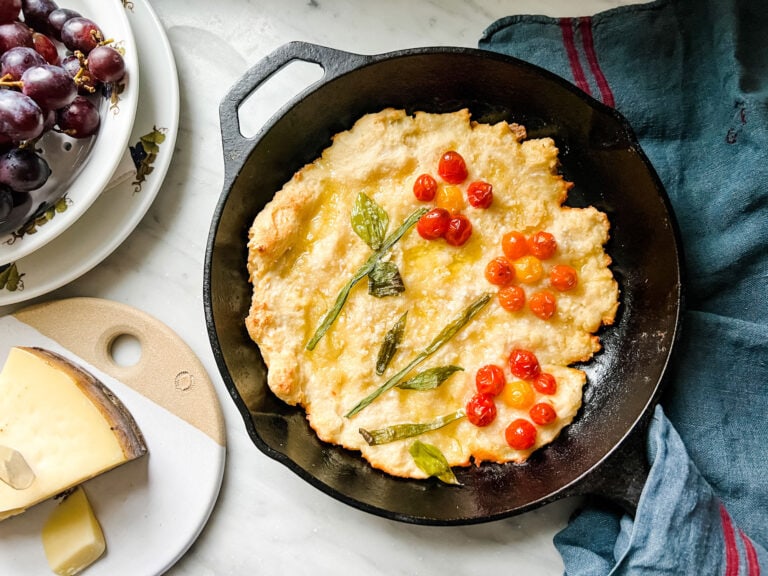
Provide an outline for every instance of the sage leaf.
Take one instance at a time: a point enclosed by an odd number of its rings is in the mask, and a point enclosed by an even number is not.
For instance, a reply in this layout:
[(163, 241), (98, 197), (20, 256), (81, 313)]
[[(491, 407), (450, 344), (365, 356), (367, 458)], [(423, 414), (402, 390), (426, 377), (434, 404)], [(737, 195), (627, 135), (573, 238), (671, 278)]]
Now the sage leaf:
[(421, 423), (410, 423), (398, 424), (379, 429), (371, 430), (370, 431), (360, 427), (359, 432), (370, 446), (378, 445), (400, 440), (420, 435), (430, 431), (439, 429), (453, 422), (466, 416), (465, 410), (460, 409), (452, 413), (441, 416), (429, 422)]
[(407, 365), (370, 394), (357, 403), (345, 416), (350, 417), (358, 413), (377, 399), (380, 395), (396, 386), (404, 376), (438, 350), (454, 336), (491, 300), (491, 293), (486, 293), (463, 310), (460, 315), (445, 327), (432, 342)]
[(436, 446), (416, 440), (410, 447), (409, 451), (414, 460), (415, 464), (430, 477), (435, 477), (447, 484), (458, 485), (460, 484), (456, 478), (445, 457), (442, 453)]
[(371, 249), (376, 250), (380, 249), (384, 241), (389, 219), (385, 210), (365, 194), (360, 192), (357, 197), (351, 213), (351, 224), (354, 231)]
[(326, 312), (314, 334), (307, 344), (306, 349), (312, 351), (319, 341), (325, 334), (337, 318), (341, 311), (352, 289), (357, 283), (368, 275), (375, 265), (410, 228), (417, 223), (421, 216), (427, 212), (427, 208), (422, 208), (415, 211), (392, 233), (387, 237), (381, 247), (373, 253), (342, 289), (336, 299), (333, 306)]
[(395, 324), (387, 333), (378, 352), (375, 371), (378, 376), (383, 374), (397, 350), (403, 338), (406, 324), (407, 314), (407, 310), (398, 320)]
[(398, 384), (397, 387), (401, 389), (408, 390), (426, 391), (434, 389), (438, 387), (444, 382), (453, 374), (458, 371), (463, 371), (463, 368), (455, 365), (448, 365), (431, 368), (423, 371), (411, 378)]
[(368, 275), (368, 293), (379, 298), (396, 295), (401, 293), (406, 290), (397, 266), (392, 261), (380, 261), (375, 264), (373, 269)]

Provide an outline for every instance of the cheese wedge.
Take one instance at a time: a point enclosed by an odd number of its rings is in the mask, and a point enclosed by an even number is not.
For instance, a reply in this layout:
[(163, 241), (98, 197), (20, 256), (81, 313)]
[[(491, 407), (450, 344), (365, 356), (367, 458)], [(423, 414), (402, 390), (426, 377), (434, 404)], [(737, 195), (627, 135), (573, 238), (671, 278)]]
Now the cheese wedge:
[(43, 526), (42, 541), (47, 560), (53, 572), (61, 576), (73, 576), (78, 574), (98, 559), (105, 552), (106, 544), (102, 530), (82, 486), (78, 486), (53, 511)]
[(28, 508), (104, 472), (148, 453), (145, 441), (135, 421), (123, 404), (106, 386), (90, 374), (60, 355), (40, 348), (15, 347), (11, 349), (0, 376), (0, 444), (19, 451), (36, 477), (30, 486), (20, 490), (0, 481), (0, 520), (21, 513)]

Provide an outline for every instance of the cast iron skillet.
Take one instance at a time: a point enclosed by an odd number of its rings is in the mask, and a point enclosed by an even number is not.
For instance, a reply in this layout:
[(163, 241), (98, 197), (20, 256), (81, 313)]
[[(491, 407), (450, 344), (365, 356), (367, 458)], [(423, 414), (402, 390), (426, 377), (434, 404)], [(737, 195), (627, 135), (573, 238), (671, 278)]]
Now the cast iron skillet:
[[(248, 433), (258, 448), (331, 496), (365, 511), (405, 522), (443, 525), (476, 523), (514, 515), (571, 494), (605, 495), (631, 510), (636, 504), (647, 470), (643, 447), (645, 426), (656, 401), (677, 333), (682, 304), (681, 251), (677, 231), (666, 193), (625, 119), (552, 74), (527, 63), (491, 52), (458, 48), (415, 49), (374, 56), (355, 55), (305, 43), (289, 43), (250, 69), (221, 102), (220, 113), (225, 169), (223, 191), (213, 219), (206, 254), (204, 288), (206, 319), (212, 348), (225, 383), (243, 417)], [(553, 444), (535, 453), (526, 465), (484, 465), (456, 471), (462, 487), (445, 486), (437, 482), (396, 479), (373, 469), (356, 453), (321, 443), (307, 424), (304, 413), (277, 400), (266, 386), (266, 369), (257, 347), (250, 340), (243, 325), (251, 297), (245, 264), (247, 231), (255, 215), (299, 168), (319, 156), (333, 134), (349, 128), (361, 115), (387, 107), (442, 112), (468, 107), (477, 121), (494, 122), (503, 119), (525, 124), (531, 137), (552, 136), (560, 149), (564, 175), (576, 184), (567, 203), (574, 206), (593, 205), (608, 213), (612, 227), (608, 249), (621, 290), (621, 308), (615, 324), (600, 332), (604, 350), (583, 366), (588, 378), (582, 411)], [(253, 139), (241, 136), (237, 109), (251, 93), (275, 72), (294, 60), (320, 64), (325, 76), (278, 112)]]

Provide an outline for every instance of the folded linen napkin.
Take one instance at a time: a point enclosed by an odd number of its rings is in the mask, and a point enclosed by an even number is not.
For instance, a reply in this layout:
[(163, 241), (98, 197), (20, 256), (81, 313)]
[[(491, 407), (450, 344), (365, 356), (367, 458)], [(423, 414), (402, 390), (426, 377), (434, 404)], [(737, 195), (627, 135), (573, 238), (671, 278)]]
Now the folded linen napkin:
[(478, 44), (482, 48), (505, 53), (547, 68), (622, 113), (629, 121), (667, 189), (680, 226), (685, 254), (687, 303), (681, 339), (673, 354), (670, 382), (649, 429), (648, 454), (652, 467), (634, 518), (606, 504), (590, 502), (554, 540), (569, 575), (636, 574), (756, 575), (768, 572), (768, 292), (768, 1), (762, 0), (659, 0), (647, 4), (624, 6), (589, 17), (557, 19), (539, 16), (511, 16), (491, 24)]

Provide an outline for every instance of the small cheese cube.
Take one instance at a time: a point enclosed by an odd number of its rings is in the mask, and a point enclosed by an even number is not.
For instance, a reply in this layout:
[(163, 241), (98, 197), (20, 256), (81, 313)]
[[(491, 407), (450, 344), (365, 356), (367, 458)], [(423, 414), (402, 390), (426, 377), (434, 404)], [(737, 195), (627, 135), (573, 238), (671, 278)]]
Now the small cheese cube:
[(82, 487), (78, 487), (60, 503), (47, 520), (42, 531), (43, 546), (51, 569), (60, 576), (74, 576), (96, 561), (105, 551), (106, 545), (102, 530)]

